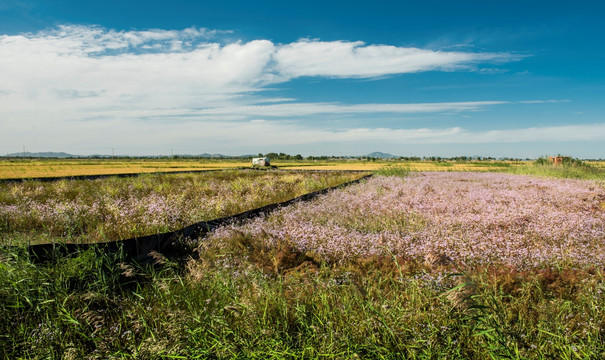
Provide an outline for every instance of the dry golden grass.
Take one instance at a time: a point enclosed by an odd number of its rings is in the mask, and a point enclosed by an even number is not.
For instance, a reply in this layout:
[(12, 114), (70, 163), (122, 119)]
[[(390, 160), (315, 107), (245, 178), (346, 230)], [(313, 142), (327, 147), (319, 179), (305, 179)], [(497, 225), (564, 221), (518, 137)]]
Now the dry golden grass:
[(88, 175), (102, 175), (134, 173), (168, 172), (198, 170), (213, 170), (249, 166), (248, 161), (216, 160), (157, 160), (153, 159), (131, 160), (71, 159), (67, 160), (47, 159), (43, 160), (0, 160), (0, 179), (15, 178), (31, 178), (54, 177)]
[(586, 161), (584, 162), (592, 166), (599, 168), (605, 168), (605, 161)]

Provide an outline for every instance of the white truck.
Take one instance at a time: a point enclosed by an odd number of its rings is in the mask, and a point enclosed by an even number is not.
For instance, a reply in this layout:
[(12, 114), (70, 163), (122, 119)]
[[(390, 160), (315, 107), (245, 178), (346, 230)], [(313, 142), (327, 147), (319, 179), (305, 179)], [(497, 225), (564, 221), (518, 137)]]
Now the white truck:
[(258, 157), (252, 159), (252, 166), (255, 167), (267, 167), (271, 166), (270, 162), (270, 158), (266, 157)]

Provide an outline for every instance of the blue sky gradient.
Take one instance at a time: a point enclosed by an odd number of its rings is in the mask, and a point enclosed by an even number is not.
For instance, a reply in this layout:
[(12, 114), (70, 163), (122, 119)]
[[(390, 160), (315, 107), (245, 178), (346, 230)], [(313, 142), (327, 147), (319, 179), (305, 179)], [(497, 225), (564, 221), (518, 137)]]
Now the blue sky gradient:
[(0, 152), (37, 151), (64, 151), (77, 154), (110, 153), (113, 147), (120, 154), (139, 155), (218, 153), (231, 155), (274, 151), (307, 155), (331, 154), (358, 155), (380, 150), (403, 156), (458, 156), (532, 157), (559, 153), (584, 158), (605, 158), (605, 47), (601, 44), (605, 31), (602, 21), (605, 3), (598, 1), (478, 1), (358, 2), (178, 1), (106, 1), (102, 2), (5, 0), (0, 5), (0, 80)]

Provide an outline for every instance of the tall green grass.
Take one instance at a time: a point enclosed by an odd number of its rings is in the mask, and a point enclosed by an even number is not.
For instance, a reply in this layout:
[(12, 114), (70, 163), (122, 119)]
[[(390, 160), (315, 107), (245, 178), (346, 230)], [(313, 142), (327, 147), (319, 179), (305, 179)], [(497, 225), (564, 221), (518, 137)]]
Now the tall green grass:
[(565, 157), (563, 164), (553, 165), (545, 158), (540, 158), (530, 164), (510, 167), (506, 168), (504, 171), (508, 173), (528, 175), (533, 175), (558, 178), (587, 179), (594, 180), (605, 180), (605, 168), (598, 167), (574, 158)]
[(379, 169), (373, 172), (374, 174), (379, 175), (386, 176), (390, 176), (405, 177), (409, 175), (410, 171), (409, 167), (405, 166), (387, 166)]
[[(462, 170), (453, 168), (454, 163), (448, 162), (436, 162), (430, 163), (438, 168), (442, 168), (446, 171), (475, 171), (481, 168), (491, 168), (491, 172), (501, 172), (524, 175), (531, 175), (558, 178), (587, 179), (594, 180), (605, 180), (605, 168), (592, 165), (581, 160), (569, 157), (564, 157), (562, 164), (554, 165), (546, 158), (542, 157), (530, 163), (514, 164), (510, 162), (489, 162), (473, 161), (468, 164), (472, 164), (472, 168)], [(378, 175), (406, 177), (411, 171), (409, 166), (401, 165), (388, 165), (373, 172)]]
[(201, 258), (178, 264), (157, 256), (154, 264), (127, 263), (120, 254), (103, 254), (92, 249), (75, 256), (40, 265), (33, 265), (23, 253), (3, 253), (0, 274), (0, 346), (6, 359), (20, 358), (126, 358), (149, 359), (170, 358), (207, 359), (257, 358), (420, 359), (463, 358), (468, 359), (603, 358), (605, 354), (605, 276), (600, 269), (573, 270), (567, 269), (518, 272), (511, 269), (475, 269), (459, 275), (453, 266), (434, 267), (401, 258), (374, 257), (338, 265), (320, 263), (285, 246), (266, 248), (260, 239), (235, 237), (230, 244), (207, 244)]

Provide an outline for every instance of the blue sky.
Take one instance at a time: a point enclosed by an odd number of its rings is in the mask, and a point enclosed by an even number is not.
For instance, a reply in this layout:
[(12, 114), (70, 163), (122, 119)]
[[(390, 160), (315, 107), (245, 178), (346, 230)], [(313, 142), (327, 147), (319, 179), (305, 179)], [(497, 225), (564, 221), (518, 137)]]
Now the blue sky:
[(531, 157), (559, 153), (585, 158), (605, 158), (605, 77), (602, 15), (605, 3), (598, 1), (468, 1), (364, 2), (170, 1), (105, 1), (101, 2), (1, 0), (0, 11), (0, 152), (37, 151), (64, 151), (76, 154), (111, 153), (142, 155), (213, 152), (233, 155), (273, 151), (309, 155), (330, 154), (359, 155), (378, 150), (404, 156), (488, 156)]

